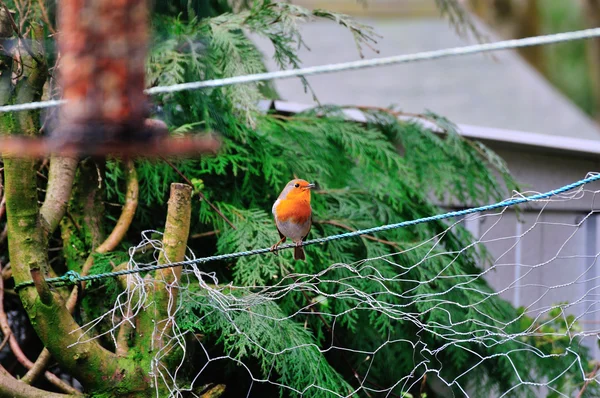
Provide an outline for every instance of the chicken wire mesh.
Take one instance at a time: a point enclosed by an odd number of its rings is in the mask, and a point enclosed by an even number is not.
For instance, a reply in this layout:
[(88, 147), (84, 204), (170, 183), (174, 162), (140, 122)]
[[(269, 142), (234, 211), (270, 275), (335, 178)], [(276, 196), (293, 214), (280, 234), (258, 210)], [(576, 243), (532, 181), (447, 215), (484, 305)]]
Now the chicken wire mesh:
[[(153, 342), (161, 341), (148, 372), (157, 388), (167, 388), (172, 396), (182, 396), (187, 392), (197, 397), (211, 365), (228, 363), (245, 371), (248, 397), (259, 384), (277, 385), (283, 395), (332, 396), (410, 396), (408, 392), (428, 381), (440, 396), (482, 396), (481, 379), (490, 377), (481, 371), (502, 359), (508, 384), (483, 389), (485, 396), (520, 396), (524, 394), (567, 396), (593, 396), (598, 379), (595, 357), (599, 329), (597, 260), (600, 250), (595, 232), (599, 193), (588, 186), (531, 204), (470, 215), (450, 223), (444, 232), (390, 255), (362, 259), (352, 263), (335, 263), (314, 273), (289, 272), (268, 286), (238, 286), (220, 281), (215, 272), (206, 272), (196, 263), (184, 268), (178, 282), (170, 283), (142, 276), (143, 268), (157, 263), (163, 249), (159, 231), (145, 231), (138, 246), (129, 249), (128, 269), (141, 271), (122, 278), (123, 292), (118, 295), (111, 310), (83, 325), (81, 342), (102, 337), (110, 339), (118, 347), (119, 333), (136, 328), (139, 315), (154, 311), (152, 293), (157, 286), (169, 292), (167, 317), (154, 320)], [(311, 359), (322, 374), (332, 356), (344, 359), (353, 373), (354, 384), (340, 383), (337, 389), (323, 379), (331, 376), (308, 371), (302, 382), (293, 381), (280, 366), (284, 360), (293, 368), (294, 359)], [(373, 368), (390, 347), (395, 346), (411, 364), (387, 386), (373, 380)], [(371, 317), (381, 332), (347, 339), (351, 315)], [(464, 226), (472, 231), (472, 240), (459, 250), (445, 251), (442, 244), (448, 231)], [(467, 272), (456, 272), (454, 265), (460, 257), (474, 251), (489, 251), (488, 259)], [(293, 311), (273, 310), (290, 295), (303, 298)], [(565, 205), (576, 203), (587, 210), (571, 215), (564, 212)], [(155, 262), (141, 264), (137, 257), (143, 252), (151, 251)], [(459, 372), (448, 371), (462, 355), (467, 359)], [(184, 370), (191, 357), (198, 365), (192, 375)], [(206, 338), (209, 333), (221, 334), (216, 341), (223, 349), (214, 350), (215, 340)], [(426, 253), (411, 263), (405, 262), (411, 253)], [(313, 323), (322, 324), (322, 336), (310, 329)], [(248, 356), (260, 361), (261, 367), (247, 365)], [(396, 329), (417, 331), (415, 336), (392, 332)], [(103, 334), (95, 333), (100, 323), (109, 323)], [(535, 370), (543, 364), (554, 369), (546, 373)], [(393, 274), (381, 271), (383, 264), (396, 270)], [(369, 339), (370, 350), (356, 339)], [(167, 358), (178, 350), (176, 364)], [(509, 300), (515, 311), (495, 307), (508, 305)], [(432, 261), (443, 262), (441, 267), (431, 268)], [(196, 259), (189, 249), (185, 260)], [(388, 358), (384, 358), (391, 368), (396, 365)], [(437, 283), (445, 288), (431, 290)], [(515, 193), (516, 198), (530, 193)]]

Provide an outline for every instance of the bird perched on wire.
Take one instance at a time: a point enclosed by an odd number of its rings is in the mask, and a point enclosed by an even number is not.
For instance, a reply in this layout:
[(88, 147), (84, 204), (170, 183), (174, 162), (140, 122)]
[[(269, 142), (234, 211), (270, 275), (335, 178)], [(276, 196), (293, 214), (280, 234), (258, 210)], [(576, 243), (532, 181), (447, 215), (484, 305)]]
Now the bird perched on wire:
[(272, 211), (281, 240), (270, 248), (276, 253), (279, 245), (285, 242), (287, 237), (297, 244), (294, 250), (294, 259), (299, 260), (305, 260), (305, 254), (301, 244), (308, 234), (311, 228), (312, 220), (312, 211), (310, 203), (311, 197), (311, 191), (316, 185), (301, 179), (294, 179), (287, 184), (272, 207)]

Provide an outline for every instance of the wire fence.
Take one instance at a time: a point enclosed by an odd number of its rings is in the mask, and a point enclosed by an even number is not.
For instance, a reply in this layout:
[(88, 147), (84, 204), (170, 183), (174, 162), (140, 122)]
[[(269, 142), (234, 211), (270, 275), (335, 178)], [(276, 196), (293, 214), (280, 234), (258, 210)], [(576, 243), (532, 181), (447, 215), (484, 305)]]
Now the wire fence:
[[(600, 210), (595, 199), (599, 192), (580, 184), (571, 188), (526, 197), (520, 194), (484, 212), (470, 213), (450, 224), (445, 231), (390, 255), (369, 258), (351, 263), (336, 263), (314, 273), (289, 273), (272, 285), (252, 287), (221, 283), (216, 275), (199, 267), (205, 260), (188, 251), (176, 305), (165, 319), (155, 320), (158, 325), (183, 317), (193, 306), (197, 311), (194, 322), (200, 330), (220, 326), (228, 341), (236, 341), (222, 354), (214, 353), (209, 343), (171, 321), (166, 344), (156, 355), (151, 375), (175, 397), (190, 391), (203, 382), (212, 364), (225, 361), (241, 368), (250, 397), (259, 384), (276, 386), (288, 394), (315, 396), (401, 396), (429, 378), (437, 380), (439, 396), (450, 396), (458, 391), (465, 396), (524, 396), (554, 394), (558, 396), (597, 396), (598, 371), (586, 371), (589, 349), (593, 352), (600, 330), (596, 261), (600, 252), (587, 250), (583, 235)], [(118, 298), (110, 311), (82, 326), (81, 342), (97, 339), (96, 326), (109, 322), (110, 326), (103, 335), (116, 341), (119, 331), (152, 305), (152, 291), (161, 280), (150, 282), (138, 273), (160, 265), (137, 263), (136, 248), (151, 247), (157, 260), (163, 248), (154, 231), (146, 231), (138, 246), (130, 251), (128, 287)], [(348, 389), (337, 388), (310, 371), (303, 382), (287, 380), (278, 366), (312, 352), (332, 356), (352, 355), (361, 359), (353, 369), (359, 386)], [(172, 369), (161, 365), (163, 359), (176, 348), (187, 354), (191, 343), (200, 345), (199, 367), (190, 384), (177, 377), (184, 365)], [(375, 314), (383, 330), (369, 336), (370, 348), (366, 350), (360, 339), (348, 339), (348, 319), (359, 319), (363, 313)], [(460, 250), (444, 251), (446, 233), (470, 223), (480, 224), (480, 231)], [(320, 342), (308, 338), (298, 342), (292, 325), (317, 323), (322, 320), (328, 325), (329, 337)], [(466, 272), (456, 272), (456, 264), (471, 252), (485, 249), (494, 252), (490, 263)], [(590, 210), (578, 219), (558, 216), (546, 207), (558, 203), (585, 203)], [(536, 196), (537, 209), (524, 209), (522, 231), (509, 233), (501, 224), (519, 222), (510, 207), (528, 202)], [(289, 313), (268, 310), (302, 291), (314, 298)], [(554, 236), (553, 241), (544, 247), (544, 258), (521, 257), (518, 253), (520, 246), (530, 248), (542, 236)], [(505, 381), (488, 390), (476, 390), (484, 369), (491, 367)], [(279, 346), (268, 339), (264, 328), (277, 328), (286, 338)], [(249, 355), (257, 359), (267, 371), (260, 372), (245, 365), (244, 358)], [(502, 302), (520, 296), (521, 310), (512, 311)], [(454, 374), (443, 365), (455, 360), (460, 372)], [(397, 329), (416, 331), (414, 336), (394, 334)], [(392, 369), (382, 370), (390, 367), (390, 355), (397, 356)], [(598, 181), (598, 173), (581, 181)], [(548, 367), (545, 374), (533, 370)], [(241, 344), (244, 354), (236, 349)]]
[[(199, 268), (206, 263), (271, 253), (270, 247), (198, 258), (189, 250), (185, 261), (159, 264), (158, 259), (165, 253), (161, 241), (151, 237), (156, 231), (145, 232), (139, 245), (131, 250), (126, 270), (83, 276), (71, 271), (60, 277), (45, 279), (50, 285), (63, 286), (127, 275), (126, 287), (109, 311), (82, 325), (80, 343), (106, 337), (118, 345), (117, 337), (124, 327), (134, 327), (136, 319), (152, 305), (154, 285), (163, 284), (169, 295), (175, 290), (164, 280), (142, 278), (141, 272), (184, 266), (176, 297), (170, 296), (167, 318), (153, 320), (156, 325), (168, 325), (153, 332), (168, 336), (166, 345), (157, 350), (149, 373), (159, 394), (159, 386), (165, 386), (173, 397), (192, 392), (202, 383), (211, 363), (226, 361), (243, 369), (249, 385), (247, 396), (251, 395), (254, 385), (273, 385), (290, 394), (348, 397), (358, 394), (402, 396), (429, 377), (438, 380), (437, 395), (448, 396), (458, 391), (467, 396), (482, 396), (473, 380), (492, 376), (481, 369), (506, 365), (492, 392), (497, 396), (519, 395), (525, 390), (540, 394), (552, 393), (561, 396), (597, 396), (598, 369), (587, 371), (588, 351), (593, 350), (600, 332), (596, 262), (600, 252), (580, 244), (582, 234), (599, 211), (595, 199), (599, 191), (587, 189), (587, 184), (600, 180), (599, 173), (548, 192), (527, 196), (517, 193), (510, 199), (492, 204), (310, 240), (302, 245), (315, 245), (425, 223), (456, 218), (443, 232), (394, 253), (349, 263), (337, 263), (311, 273), (290, 272), (270, 286), (247, 286), (222, 285), (216, 274)], [(152, 88), (146, 91), (150, 95), (358, 69), (600, 37), (600, 28), (383, 58)], [(358, 385), (353, 387), (341, 382), (337, 388), (319, 372), (328, 367), (318, 363), (301, 381), (286, 374), (280, 363), (298, 358), (320, 358), (326, 354), (343, 357), (347, 352), (362, 360), (351, 368)], [(370, 349), (353, 339), (340, 340), (335, 336), (347, 335), (352, 325), (365, 311), (376, 316), (379, 329), (370, 340)], [(169, 367), (162, 363), (174, 349), (180, 350), (185, 358), (192, 341), (201, 347), (200, 364), (192, 378), (180, 376), (184, 363)], [(554, 220), (545, 209), (550, 202), (589, 202), (590, 209), (580, 220)], [(548, 248), (546, 258), (529, 260), (517, 252), (539, 233), (554, 233), (561, 241)], [(483, 227), (461, 250), (445, 251), (444, 240), (447, 233), (472, 221)], [(527, 225), (520, 232), (508, 234), (500, 228), (501, 222), (515, 218), (510, 208), (533, 202), (541, 203), (541, 209), (529, 212)], [(469, 252), (492, 249), (491, 263), (479, 264), (468, 272), (456, 272), (454, 265)], [(210, 331), (204, 323), (226, 336), (224, 354), (212, 352), (210, 343), (190, 330)], [(0, 113), (53, 107), (66, 103), (60, 100), (2, 106)], [(272, 309), (298, 293), (310, 293), (312, 299), (288, 313)], [(324, 321), (330, 336), (313, 337), (296, 325)], [(385, 373), (390, 357), (399, 353), (408, 358), (375, 382), (371, 373)], [(155, 262), (139, 263), (135, 255), (141, 247), (153, 247)], [(286, 336), (278, 345), (265, 338), (264, 328), (285, 330)], [(194, 307), (195, 326), (180, 327), (178, 321), (183, 318)], [(458, 373), (449, 372), (443, 364), (451, 358), (461, 363)], [(415, 339), (393, 334), (396, 327), (414, 331)], [(248, 355), (260, 363), (261, 372), (244, 365)], [(505, 299), (522, 306), (514, 312), (503, 304)], [(31, 280), (15, 285), (15, 291), (34, 285)], [(280, 250), (295, 248), (295, 244), (281, 245)], [(532, 363), (531, 371), (522, 368), (527, 363)], [(535, 373), (532, 369), (546, 369), (545, 373)]]

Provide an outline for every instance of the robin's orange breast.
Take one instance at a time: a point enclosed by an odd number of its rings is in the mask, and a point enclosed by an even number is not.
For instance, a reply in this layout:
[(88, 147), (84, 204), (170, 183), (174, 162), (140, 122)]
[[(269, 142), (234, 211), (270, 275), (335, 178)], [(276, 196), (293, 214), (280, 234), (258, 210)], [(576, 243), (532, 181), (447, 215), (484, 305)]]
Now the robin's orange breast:
[(282, 199), (275, 209), (277, 219), (282, 222), (289, 221), (296, 223), (302, 224), (309, 220), (311, 217), (312, 210), (311, 209), (310, 202), (303, 200), (292, 200)]

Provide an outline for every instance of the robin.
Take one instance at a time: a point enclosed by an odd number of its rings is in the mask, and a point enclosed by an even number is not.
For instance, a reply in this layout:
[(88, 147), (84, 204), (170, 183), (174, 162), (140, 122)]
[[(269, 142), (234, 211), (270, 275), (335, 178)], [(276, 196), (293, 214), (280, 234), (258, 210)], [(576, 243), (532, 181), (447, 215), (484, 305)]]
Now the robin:
[(287, 184), (272, 207), (272, 211), (281, 240), (271, 247), (272, 251), (276, 252), (279, 245), (285, 242), (287, 237), (297, 244), (294, 250), (294, 259), (299, 260), (305, 260), (305, 254), (301, 244), (308, 234), (311, 228), (312, 220), (312, 211), (310, 203), (311, 195), (310, 191), (316, 185), (301, 179), (294, 179)]

